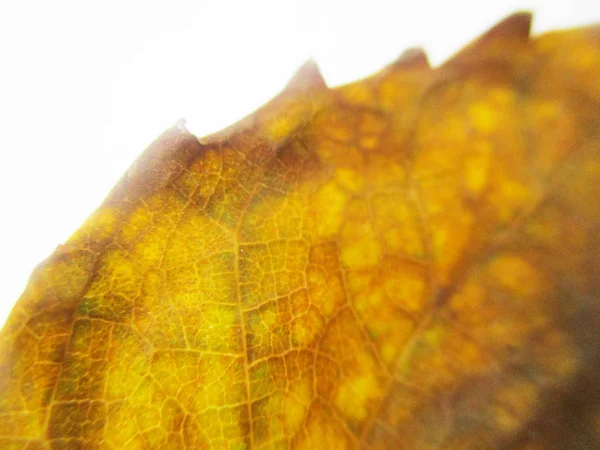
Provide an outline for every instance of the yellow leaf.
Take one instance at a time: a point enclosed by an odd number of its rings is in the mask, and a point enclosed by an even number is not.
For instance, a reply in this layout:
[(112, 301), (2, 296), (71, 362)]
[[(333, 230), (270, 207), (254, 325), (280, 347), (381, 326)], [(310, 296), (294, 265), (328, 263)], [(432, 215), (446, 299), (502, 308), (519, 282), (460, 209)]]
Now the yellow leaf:
[(146, 448), (501, 448), (600, 447), (599, 317), (600, 266), (600, 34), (597, 28), (574, 29), (529, 38), (530, 15), (518, 13), (502, 22), (439, 68), (430, 68), (423, 53), (414, 49), (372, 77), (334, 89), (327, 88), (313, 61), (304, 65), (280, 95), (249, 117), (219, 133), (198, 140), (179, 123), (152, 143), (78, 232), (37, 268), (0, 335), (0, 447), (13, 449)]

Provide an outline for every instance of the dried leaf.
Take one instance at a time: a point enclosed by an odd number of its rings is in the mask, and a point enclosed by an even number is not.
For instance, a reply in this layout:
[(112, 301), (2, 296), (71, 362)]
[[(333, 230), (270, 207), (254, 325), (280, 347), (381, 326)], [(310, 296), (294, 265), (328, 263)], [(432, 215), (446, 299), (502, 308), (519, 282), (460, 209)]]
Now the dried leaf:
[(163, 134), (139, 159), (80, 230), (37, 269), (0, 335), (0, 447), (9, 449), (144, 448), (580, 448), (600, 447), (599, 317), (600, 267), (600, 33), (598, 28), (575, 29), (529, 38), (530, 15), (520, 13), (505, 20), (439, 68), (432, 69), (422, 51), (413, 49), (372, 78), (329, 90), (314, 63), (306, 63), (277, 98), (244, 120), (219, 133), (198, 140), (180, 124)]

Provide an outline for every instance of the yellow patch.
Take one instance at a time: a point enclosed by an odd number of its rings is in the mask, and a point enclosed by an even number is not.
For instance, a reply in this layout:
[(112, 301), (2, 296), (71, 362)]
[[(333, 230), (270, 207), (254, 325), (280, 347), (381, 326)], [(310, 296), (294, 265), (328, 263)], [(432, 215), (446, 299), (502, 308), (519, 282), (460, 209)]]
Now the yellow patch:
[(284, 426), (287, 433), (292, 434), (301, 427), (306, 417), (307, 411), (308, 410), (306, 405), (299, 402), (295, 397), (287, 396), (282, 404)]
[(467, 157), (465, 161), (465, 181), (467, 189), (474, 194), (479, 194), (483, 189), (488, 179), (488, 174), (491, 161), (490, 159), (491, 147), (489, 143), (484, 141), (479, 141), (473, 151)]
[(486, 102), (478, 102), (470, 105), (468, 111), (471, 122), (474, 128), (478, 131), (485, 134), (489, 133), (495, 130), (498, 125), (498, 117), (493, 105)]
[(335, 179), (342, 188), (346, 189), (351, 192), (357, 192), (361, 190), (364, 184), (364, 178), (363, 174), (351, 169), (342, 168), (337, 170), (335, 175)]
[(490, 274), (504, 287), (525, 296), (530, 296), (539, 293), (542, 286), (542, 281), (536, 269), (528, 262), (519, 257), (513, 256), (505, 256), (494, 259), (489, 268)]
[(344, 211), (348, 198), (346, 194), (338, 187), (337, 183), (327, 183), (316, 195), (312, 203), (312, 208), (315, 214), (316, 228), (317, 236), (324, 238), (330, 237), (336, 235), (339, 231), (344, 219)]
[(355, 242), (349, 242), (342, 247), (341, 256), (341, 260), (344, 266), (349, 269), (356, 269), (370, 267), (378, 264), (379, 263), (382, 252), (381, 246), (377, 240), (373, 238), (369, 239), (368, 237)]
[(496, 399), (496, 404), (494, 408), (497, 425), (503, 429), (503, 431), (513, 432), (525, 421), (530, 417), (535, 407), (538, 394), (538, 389), (531, 381), (523, 379), (516, 379), (498, 392)]
[(365, 419), (368, 415), (368, 403), (380, 395), (380, 387), (375, 376), (371, 374), (364, 374), (364, 375), (356, 377), (343, 381), (337, 391), (335, 403), (340, 412), (351, 420), (359, 422)]

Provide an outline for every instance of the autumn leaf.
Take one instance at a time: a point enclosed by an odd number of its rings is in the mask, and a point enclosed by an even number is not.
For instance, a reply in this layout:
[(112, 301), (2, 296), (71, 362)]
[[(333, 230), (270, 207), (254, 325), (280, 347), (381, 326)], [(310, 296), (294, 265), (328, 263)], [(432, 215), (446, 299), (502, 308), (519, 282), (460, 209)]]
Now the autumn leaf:
[(519, 13), (505, 20), (440, 67), (431, 69), (423, 52), (414, 49), (374, 76), (333, 90), (327, 87), (313, 62), (305, 64), (278, 97), (249, 117), (223, 131), (199, 140), (179, 124), (159, 137), (134, 164), (95, 213), (36, 270), (0, 335), (0, 447), (8, 449), (174, 448), (585, 448), (600, 447), (600, 303), (600, 29), (572, 29), (529, 38), (530, 15)]

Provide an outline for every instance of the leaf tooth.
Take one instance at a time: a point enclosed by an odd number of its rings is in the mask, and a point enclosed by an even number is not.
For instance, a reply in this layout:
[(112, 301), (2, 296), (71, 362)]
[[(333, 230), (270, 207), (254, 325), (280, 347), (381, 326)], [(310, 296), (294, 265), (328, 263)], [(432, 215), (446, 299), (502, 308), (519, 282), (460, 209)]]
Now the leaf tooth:
[(530, 35), (532, 19), (532, 13), (527, 11), (520, 11), (512, 14), (493, 26), (478, 39), (475, 43), (485, 43), (489, 41), (495, 41), (501, 39), (512, 39), (516, 38), (522, 40), (527, 40)]
[(188, 131), (184, 119), (179, 119), (173, 126), (165, 131), (141, 153), (107, 197), (107, 201), (123, 200), (126, 196), (130, 201), (163, 188), (181, 168), (187, 165), (189, 161), (202, 150), (202, 146), (196, 137)]
[(253, 130), (252, 133), (264, 136), (268, 136), (272, 144), (288, 137), (290, 132), (314, 112), (317, 103), (307, 101), (308, 98), (318, 97), (322, 91), (328, 88), (314, 60), (309, 59), (296, 71), (282, 91), (265, 104), (239, 121), (222, 130), (199, 139), (200, 144), (206, 146), (225, 141), (245, 130)]
[(394, 69), (404, 70), (409, 69), (431, 69), (430, 64), (427, 56), (425, 52), (422, 48), (418, 47), (414, 47), (406, 50), (392, 63), (391, 67)]
[(510, 61), (515, 53), (520, 51), (528, 43), (531, 29), (532, 15), (530, 12), (517, 12), (507, 17), (492, 27), (461, 50), (442, 65), (445, 68), (452, 67), (463, 68), (475, 64), (481, 65), (486, 61), (493, 59), (501, 59)]
[(284, 92), (303, 92), (324, 89), (328, 87), (316, 63), (313, 59), (309, 59), (300, 67), (288, 82), (284, 89)]

